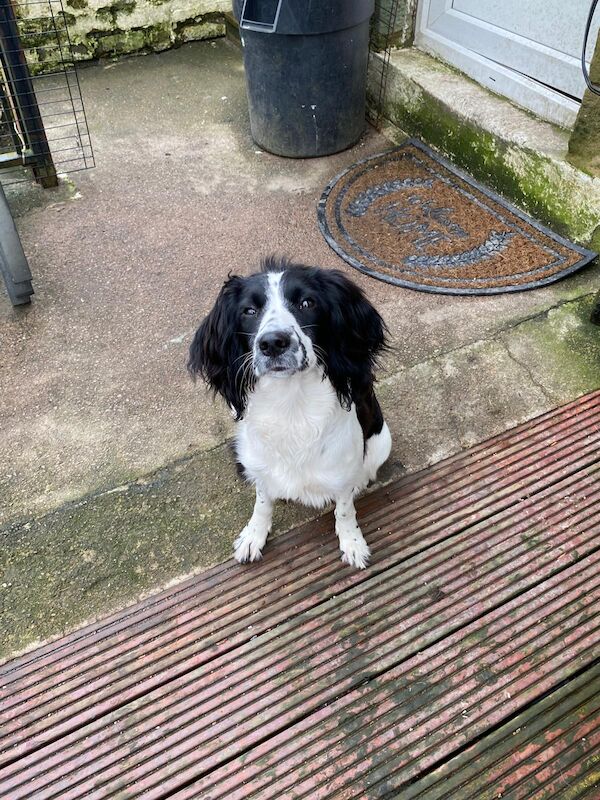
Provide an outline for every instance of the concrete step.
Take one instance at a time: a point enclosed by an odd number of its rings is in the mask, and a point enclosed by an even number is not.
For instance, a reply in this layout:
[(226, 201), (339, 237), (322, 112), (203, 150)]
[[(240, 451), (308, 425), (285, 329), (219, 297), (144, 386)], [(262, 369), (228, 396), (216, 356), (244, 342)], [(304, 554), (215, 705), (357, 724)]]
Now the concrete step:
[[(569, 131), (539, 119), (505, 99), (494, 94), (451, 67), (414, 47), (393, 50), (390, 61), (381, 118), (387, 134), (398, 142), (408, 134), (418, 136), (468, 172), (561, 234), (597, 249), (600, 245), (600, 178), (592, 177), (567, 161)], [(378, 97), (383, 57), (375, 54), (370, 63), (368, 102), (371, 110)]]

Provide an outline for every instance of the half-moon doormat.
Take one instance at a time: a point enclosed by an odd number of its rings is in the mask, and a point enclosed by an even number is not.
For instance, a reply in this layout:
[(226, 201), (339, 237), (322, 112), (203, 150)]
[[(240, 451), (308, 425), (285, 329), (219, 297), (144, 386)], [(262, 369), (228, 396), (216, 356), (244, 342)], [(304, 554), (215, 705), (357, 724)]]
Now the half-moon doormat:
[(418, 141), (410, 140), (398, 148), (357, 163), (335, 178), (325, 190), (318, 207), (319, 225), (329, 245), (345, 260), (360, 271), (389, 283), (424, 291), (457, 294), (488, 294), (530, 289), (553, 282), (590, 263), (596, 254), (557, 235), (472, 179)]

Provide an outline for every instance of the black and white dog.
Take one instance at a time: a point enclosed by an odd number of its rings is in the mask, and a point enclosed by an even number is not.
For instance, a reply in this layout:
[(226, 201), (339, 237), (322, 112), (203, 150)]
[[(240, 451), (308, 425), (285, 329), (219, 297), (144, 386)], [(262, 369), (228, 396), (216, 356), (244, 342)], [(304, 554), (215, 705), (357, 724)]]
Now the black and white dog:
[(197, 331), (190, 349), (188, 367), (193, 376), (200, 375), (228, 403), (237, 420), (236, 453), (242, 474), (256, 486), (256, 501), (252, 517), (235, 542), (234, 555), (241, 562), (259, 559), (271, 528), (273, 504), (276, 499), (294, 500), (316, 508), (335, 501), (335, 526), (344, 563), (365, 569), (370, 552), (356, 519), (354, 496), (368, 485), (390, 453), (391, 438), (373, 389), (375, 360), (385, 346), (385, 324), (359, 288), (339, 271), (307, 267), (271, 257), (263, 262), (261, 272), (248, 277), (230, 276), (221, 290), (214, 306)]

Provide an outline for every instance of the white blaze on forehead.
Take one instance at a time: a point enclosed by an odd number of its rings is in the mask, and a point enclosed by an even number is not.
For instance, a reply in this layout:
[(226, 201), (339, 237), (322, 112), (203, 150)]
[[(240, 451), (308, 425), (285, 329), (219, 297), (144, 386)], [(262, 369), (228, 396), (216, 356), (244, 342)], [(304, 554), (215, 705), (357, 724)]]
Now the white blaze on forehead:
[(257, 353), (257, 345), (261, 336), (268, 332), (285, 331), (292, 334), (292, 342), (297, 341), (301, 347), (294, 347), (299, 368), (303, 363), (313, 366), (317, 361), (310, 337), (305, 332), (289, 308), (284, 295), (283, 278), (284, 272), (267, 273), (267, 280), (266, 301), (263, 316), (256, 335), (254, 347)]
[(281, 330), (294, 329), (299, 333), (295, 318), (286, 305), (283, 290), (282, 282), (283, 272), (267, 273), (267, 295), (265, 309), (258, 333), (259, 335), (269, 330)]

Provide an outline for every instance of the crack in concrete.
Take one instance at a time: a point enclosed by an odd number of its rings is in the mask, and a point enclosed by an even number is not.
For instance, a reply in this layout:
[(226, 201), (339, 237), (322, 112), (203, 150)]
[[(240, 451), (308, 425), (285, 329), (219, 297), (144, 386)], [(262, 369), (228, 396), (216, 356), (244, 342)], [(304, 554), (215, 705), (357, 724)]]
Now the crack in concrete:
[(500, 336), (496, 339), (503, 347), (511, 361), (523, 369), (534, 386), (540, 390), (543, 395), (549, 402), (554, 403), (558, 402), (558, 399), (551, 394), (547, 389), (533, 374), (529, 365), (517, 358), (511, 350), (507, 341)]
[(441, 357), (464, 349), (470, 346), (490, 341), (494, 341), (501, 338), (503, 334), (515, 329), (528, 322), (540, 320), (547, 318), (550, 312), (561, 308), (565, 305), (573, 303), (577, 303), (595, 294), (595, 290), (581, 294), (575, 298), (564, 299), (547, 308), (535, 313), (524, 317), (518, 320), (500, 327), (492, 334), (488, 337), (475, 340), (441, 352), (433, 357)]
[[(382, 385), (386, 385), (392, 382), (397, 376), (423, 365), (443, 360), (448, 356), (486, 343), (499, 341), (503, 346), (507, 346), (502, 338), (503, 334), (516, 329), (526, 323), (547, 318), (550, 312), (561, 308), (565, 305), (578, 303), (596, 294), (596, 289), (582, 294), (576, 297), (562, 300), (547, 308), (533, 314), (528, 315), (516, 321), (500, 327), (489, 336), (483, 338), (471, 340), (449, 349), (437, 352), (425, 359), (395, 370), (387, 374), (385, 378), (378, 382)], [(522, 364), (509, 352), (511, 359), (527, 370), (526, 365)], [(534, 384), (544, 391), (543, 387), (539, 386), (532, 378)], [(545, 396), (555, 402), (556, 398)]]

